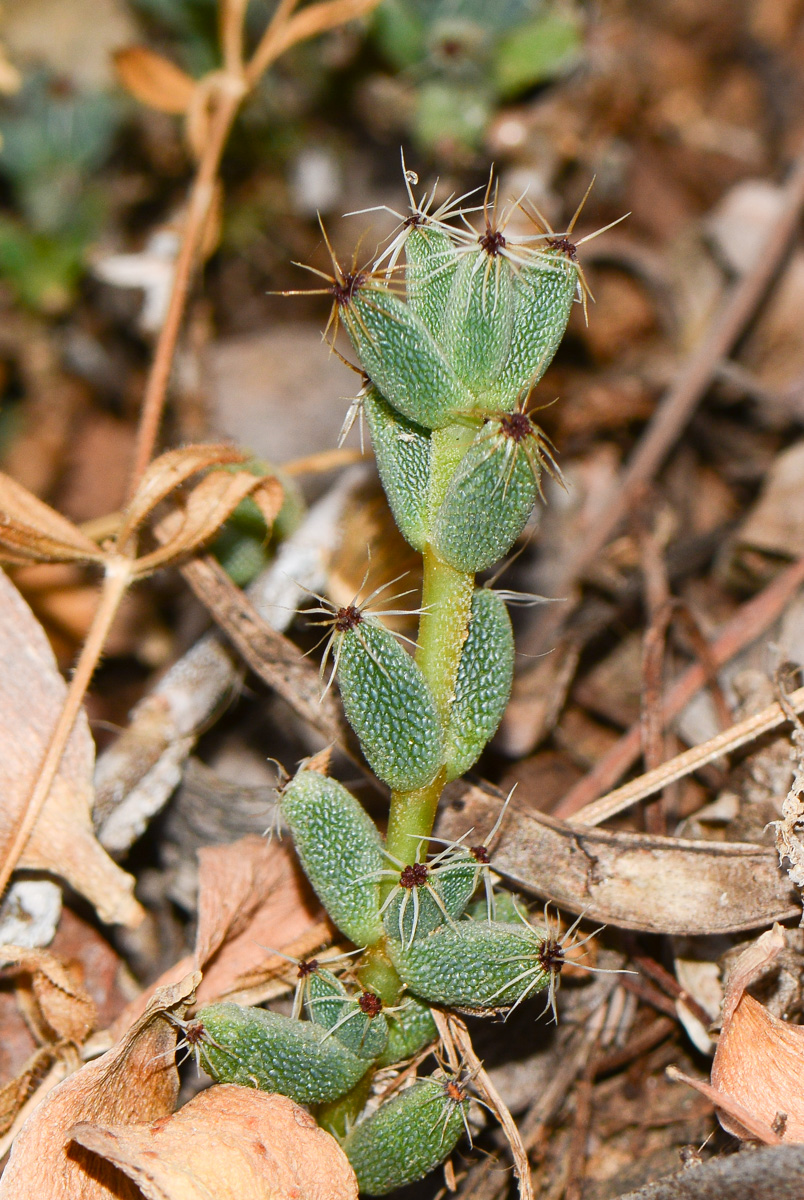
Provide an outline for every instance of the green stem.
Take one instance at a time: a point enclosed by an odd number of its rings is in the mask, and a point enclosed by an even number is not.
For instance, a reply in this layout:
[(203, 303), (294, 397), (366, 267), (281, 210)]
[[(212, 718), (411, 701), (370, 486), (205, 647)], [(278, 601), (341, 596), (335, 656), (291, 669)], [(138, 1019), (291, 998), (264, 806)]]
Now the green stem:
[[(423, 590), (416, 659), (432, 692), (441, 721), (442, 731), (446, 734), (463, 645), (466, 639), (474, 585), (474, 575), (455, 570), (440, 559), (431, 544), (423, 548)], [(427, 852), (426, 838), (431, 834), (446, 773), (443, 766), (428, 784), (413, 791), (393, 793), (386, 838), (387, 852), (406, 865), (423, 859)], [(430, 513), (434, 513), (442, 500), (450, 479), (475, 433), (473, 425), (458, 424), (432, 433)], [(392, 885), (383, 885), (386, 896)]]
[(375, 1068), (371, 1067), (358, 1083), (343, 1097), (320, 1106), (316, 1113), (316, 1120), (321, 1127), (338, 1139), (344, 1138), (365, 1106), (371, 1091)]
[(402, 983), (386, 951), (384, 940), (368, 948), (358, 962), (357, 977), (362, 988), (373, 991), (378, 995), (386, 1007), (392, 1006), (398, 1003), (402, 990)]

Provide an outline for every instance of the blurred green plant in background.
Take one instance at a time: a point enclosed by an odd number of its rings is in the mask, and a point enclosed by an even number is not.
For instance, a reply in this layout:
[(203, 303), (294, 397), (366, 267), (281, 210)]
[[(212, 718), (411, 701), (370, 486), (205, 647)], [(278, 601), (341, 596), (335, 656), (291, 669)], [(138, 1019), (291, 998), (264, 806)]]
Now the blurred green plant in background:
[(19, 300), (32, 308), (51, 313), (61, 312), (69, 305), (85, 266), (87, 246), (101, 233), (107, 210), (103, 188), (95, 175), (111, 153), (124, 111), (122, 100), (108, 91), (86, 91), (42, 68), (26, 73), (19, 93), (5, 99), (0, 114), (0, 133), (3, 139), (0, 164), (15, 212), (0, 212), (0, 272)]
[(564, 7), (538, 0), (424, 0), (383, 0), (374, 17), (373, 35), (385, 58), (408, 82), (413, 91), (409, 131), (420, 149), (440, 153), (477, 149), (495, 111), (502, 104), (564, 72), (577, 62), (581, 47), (581, 27), (577, 18)]

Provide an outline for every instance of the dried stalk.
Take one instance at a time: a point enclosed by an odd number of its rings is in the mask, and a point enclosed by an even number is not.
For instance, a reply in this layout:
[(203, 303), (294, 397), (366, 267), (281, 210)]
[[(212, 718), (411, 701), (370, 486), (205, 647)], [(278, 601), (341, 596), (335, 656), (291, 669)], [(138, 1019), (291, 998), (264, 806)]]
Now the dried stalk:
[(70, 682), (64, 704), (31, 792), (23, 809), (9, 849), (0, 868), (0, 896), (4, 892), (41, 812), (57, 773), (87, 689), (102, 652), (107, 637), (131, 578), (131, 560), (119, 558), (108, 564), (97, 609)]
[[(666, 786), (686, 776), (788, 721), (789, 716), (777, 701), (756, 714), (734, 725), (707, 741), (671, 759), (636, 779), (578, 810), (571, 818), (571, 823), (590, 826), (599, 824)], [(804, 712), (804, 686), (786, 697), (791, 710), (796, 713)]]

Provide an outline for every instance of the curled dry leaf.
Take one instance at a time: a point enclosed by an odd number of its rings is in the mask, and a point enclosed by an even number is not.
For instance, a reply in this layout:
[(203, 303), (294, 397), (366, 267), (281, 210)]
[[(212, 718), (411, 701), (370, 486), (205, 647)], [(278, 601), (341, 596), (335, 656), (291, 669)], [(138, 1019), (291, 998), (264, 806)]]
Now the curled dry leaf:
[(746, 988), (773, 960), (785, 946), (784, 932), (778, 924), (764, 934), (737, 959), (726, 985), (722, 1030), (712, 1067), (711, 1087), (677, 1074), (708, 1096), (717, 1106), (719, 1120), (727, 1131), (740, 1138), (757, 1138), (765, 1142), (804, 1142), (804, 1093), (800, 1084), (804, 1071), (804, 1027), (780, 1020), (746, 992)]
[(104, 557), (96, 545), (74, 525), (8, 475), (0, 473), (0, 559), (7, 562), (19, 564), (41, 561), (85, 561), (102, 562)]
[[(0, 811), (0, 863), (4, 860), (64, 701), (66, 689), (45, 634), (16, 588), (4, 573), (0, 572), (0, 727), (4, 732), (4, 752), (0, 761), (0, 793), (4, 798)], [(136, 925), (143, 913), (133, 896), (134, 879), (115, 865), (94, 837), (91, 818), (94, 747), (85, 713), (79, 714), (52, 786), (20, 860), (20, 867), (49, 871), (64, 878), (93, 904), (104, 922)]]
[(66, 1040), (81, 1044), (95, 1026), (97, 1011), (93, 1000), (74, 980), (64, 963), (47, 951), (3, 944), (0, 948), (0, 966), (15, 966), (30, 977), (30, 986), (26, 988), (33, 1003), (28, 1005), (29, 1019), (33, 1020), (37, 1034), (43, 1041)]
[[(732, 932), (752, 928), (801, 914), (794, 887), (779, 869), (776, 851), (754, 844), (698, 841), (627, 832), (606, 832), (593, 827), (576, 826), (517, 806), (515, 798), (508, 808), (493, 855), (494, 869), (513, 885), (604, 923), (647, 932), (698, 935)], [(460, 783), (449, 787), (437, 830), (440, 837), (459, 837), (471, 827), (485, 835), (496, 822), (504, 797), (492, 787)]]
[(119, 1175), (116, 1169), (99, 1162), (96, 1156), (70, 1143), (68, 1131), (80, 1121), (115, 1126), (145, 1123), (171, 1114), (178, 1094), (178, 1076), (173, 1059), (177, 1033), (175, 1025), (163, 1014), (170, 1012), (182, 1018), (199, 978), (197, 972), (171, 988), (164, 988), (154, 995), (142, 1016), (112, 1049), (56, 1086), (32, 1113), (14, 1142), (8, 1164), (0, 1182), (0, 1199), (13, 1200), (118, 1200), (138, 1195), (133, 1187), (127, 1192), (118, 1190)]
[(202, 479), (189, 495), (179, 521), (170, 523), (171, 533), (159, 548), (137, 560), (136, 571), (138, 575), (143, 575), (190, 553), (214, 535), (242, 501), (249, 495), (259, 491), (263, 516), (273, 522), (282, 504), (282, 488), (278, 481), (271, 477), (262, 478), (245, 471), (234, 473), (214, 471)]
[(131, 46), (117, 52), (114, 56), (114, 64), (121, 83), (135, 98), (146, 105), (159, 111), (180, 115), (186, 112), (191, 102), (196, 82), (175, 64), (161, 55), (143, 46)]
[(51, 1046), (43, 1046), (34, 1052), (23, 1065), (14, 1078), (0, 1088), (0, 1135), (5, 1134), (11, 1127), (19, 1111), (35, 1088), (37, 1081), (41, 1080), (51, 1066), (58, 1052)]
[(149, 1200), (265, 1200), (357, 1200), (357, 1182), (344, 1153), (334, 1138), (319, 1127), (310, 1115), (287, 1098), (233, 1085), (220, 1085), (199, 1094), (173, 1116), (147, 1125), (78, 1124), (69, 1132), (75, 1142), (122, 1170)]
[(125, 510), (117, 538), (118, 548), (124, 553), (128, 542), (142, 523), (168, 494), (182, 484), (194, 474), (214, 466), (242, 462), (246, 456), (231, 446), (223, 444), (198, 444), (184, 447), (166, 452), (153, 461), (143, 475), (136, 493)]

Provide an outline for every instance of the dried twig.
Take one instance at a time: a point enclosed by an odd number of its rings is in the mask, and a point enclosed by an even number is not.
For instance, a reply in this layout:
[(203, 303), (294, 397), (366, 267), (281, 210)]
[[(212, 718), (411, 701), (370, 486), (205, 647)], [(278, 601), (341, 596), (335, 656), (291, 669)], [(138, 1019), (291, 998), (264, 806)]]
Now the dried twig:
[(508, 1108), (486, 1072), (474, 1049), (469, 1032), (464, 1022), (454, 1014), (440, 1012), (434, 1008), (433, 1016), (442, 1039), (449, 1051), (468, 1067), (474, 1083), (494, 1112), (510, 1146), (518, 1182), (521, 1200), (534, 1200), (527, 1152), (519, 1131)]
[(221, 36), (224, 70), (214, 72), (196, 85), (195, 101), (188, 113), (188, 121), (197, 120), (202, 105), (203, 135), (189, 139), (200, 149), (195, 177), (192, 183), (166, 316), (161, 328), (143, 399), (129, 490), (133, 493), (153, 454), (162, 417), (173, 360), (193, 274), (206, 233), (216, 189), (216, 181), (226, 143), (242, 103), (274, 61), (292, 45), (369, 12), (379, 0), (325, 0), (293, 15), (299, 0), (280, 0), (249, 63), (243, 59), (243, 27), (246, 5), (239, 0), (222, 4)]
[[(713, 738), (669, 760), (656, 769), (645, 774), (574, 812), (573, 824), (596, 825), (621, 812), (670, 783), (682, 778), (788, 721), (788, 715), (780, 704), (775, 702), (758, 713), (732, 726)], [(791, 709), (795, 713), (804, 711), (804, 686), (786, 697)]]
[[(761, 592), (745, 604), (726, 624), (711, 646), (712, 661), (720, 668), (763, 633), (777, 619), (804, 581), (804, 557), (784, 570)], [(639, 756), (641, 744), (640, 726), (636, 725), (625, 734), (600, 760), (590, 772), (563, 797), (554, 815), (564, 818), (573, 816), (590, 806), (584, 817), (584, 823), (596, 823), (623, 809), (616, 807), (598, 817), (598, 809), (591, 810), (591, 803), (629, 769)], [(678, 715), (706, 681), (707, 671), (701, 663), (689, 668), (669, 689), (664, 704), (665, 723)], [(656, 790), (651, 771), (649, 789), (633, 797), (623, 788), (612, 794), (626, 807)], [(672, 778), (679, 778), (719, 755), (715, 754), (689, 768), (684, 767)], [(669, 774), (660, 778), (658, 787), (672, 781)], [(742, 740), (748, 740), (758, 734), (750, 733)], [(680, 755), (673, 763), (685, 760), (685, 755)], [(634, 787), (641, 782), (637, 780), (625, 787)], [(664, 764), (657, 773), (669, 768), (669, 764)], [(696, 748), (686, 753), (693, 754), (702, 748)], [(589, 813), (595, 814), (592, 822), (588, 820)]]

